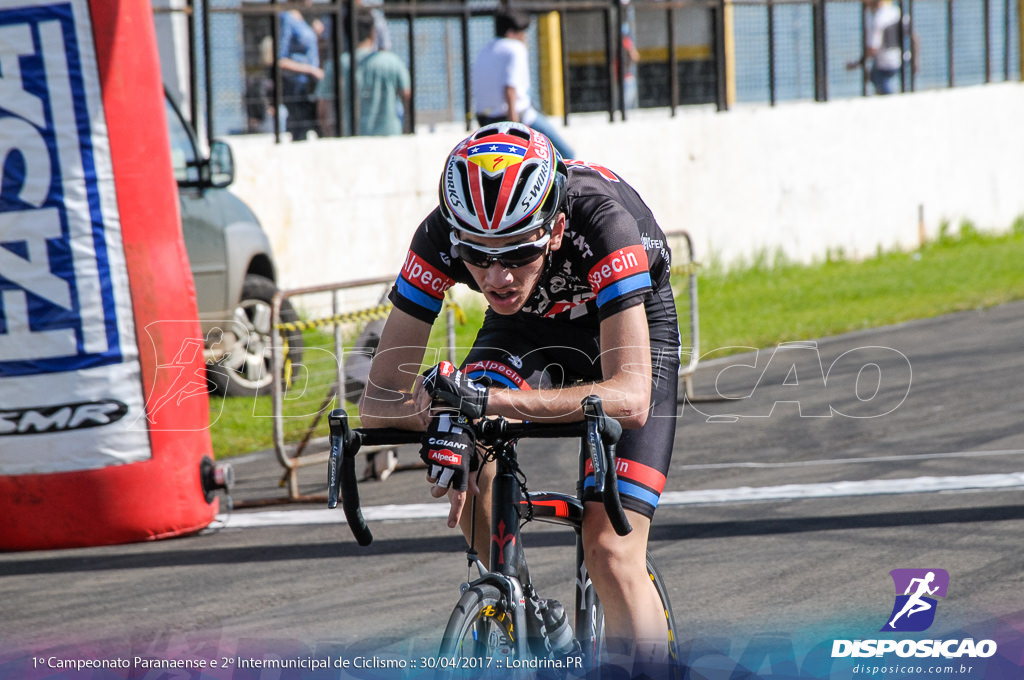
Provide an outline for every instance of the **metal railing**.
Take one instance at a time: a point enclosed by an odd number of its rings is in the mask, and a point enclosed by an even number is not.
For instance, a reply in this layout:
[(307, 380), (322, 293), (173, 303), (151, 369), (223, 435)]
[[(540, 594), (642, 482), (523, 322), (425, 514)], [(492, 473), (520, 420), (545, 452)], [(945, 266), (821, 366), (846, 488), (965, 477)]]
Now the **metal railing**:
[[(287, 500), (311, 500), (300, 492), (298, 474), (301, 467), (326, 464), (328, 452), (326, 416), (332, 408), (345, 408), (354, 414), (367, 376), (350, 376), (352, 367), (358, 364), (364, 372), (377, 346), (370, 336), (363, 333), (371, 322), (384, 322), (391, 308), (384, 296), (397, 276), (389, 276), (278, 291), (272, 302), (272, 326), (273, 330), (271, 400), (273, 446), (278, 461), (284, 470), (282, 482), (287, 489)], [(445, 301), (443, 350), (449, 360), (455, 360), (455, 327), (461, 310), (449, 296)], [(303, 335), (302, 359), (298, 366), (290, 363), (291, 350), (285, 338), (297, 330)], [(300, 316), (300, 321), (285, 321), (281, 310), (287, 300)]]
[(681, 315), (679, 320), (681, 347), (685, 361), (680, 367), (679, 378), (681, 388), (678, 393), (678, 402), (694, 398), (693, 378), (700, 359), (700, 343), (698, 289), (698, 279), (697, 275), (699, 264), (696, 260), (692, 239), (686, 230), (678, 230), (665, 233), (673, 254), (672, 272), (677, 312)]

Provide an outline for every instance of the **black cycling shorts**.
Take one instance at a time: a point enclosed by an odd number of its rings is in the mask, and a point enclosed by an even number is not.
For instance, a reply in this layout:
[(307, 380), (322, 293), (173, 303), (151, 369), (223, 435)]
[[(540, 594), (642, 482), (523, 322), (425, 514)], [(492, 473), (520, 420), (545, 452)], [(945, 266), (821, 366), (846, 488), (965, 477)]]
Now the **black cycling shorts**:
[[(487, 310), (481, 329), (462, 367), (474, 379), (486, 378), (496, 385), (519, 389), (541, 389), (601, 380), (599, 333), (595, 330), (565, 321), (543, 318), (529, 314), (502, 316)], [(665, 483), (674, 441), (679, 362), (679, 335), (671, 291), (646, 304), (651, 340), (652, 362), (652, 382), (651, 409), (645, 425), (638, 429), (625, 429), (616, 449), (618, 484), (623, 506), (652, 518)], [(590, 473), (585, 480), (584, 500), (599, 500), (593, 489), (593, 477)]]

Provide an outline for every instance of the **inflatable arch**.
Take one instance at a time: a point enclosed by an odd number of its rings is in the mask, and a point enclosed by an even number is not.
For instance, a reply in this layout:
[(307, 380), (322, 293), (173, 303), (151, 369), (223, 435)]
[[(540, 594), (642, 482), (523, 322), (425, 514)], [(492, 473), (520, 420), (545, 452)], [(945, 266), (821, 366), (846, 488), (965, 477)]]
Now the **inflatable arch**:
[(202, 348), (192, 280), (182, 237), (151, 6), (146, 0), (81, 0), (55, 1), (7, 0), (0, 11), (0, 429), (0, 550), (44, 549), (129, 542), (197, 532), (216, 516), (217, 502), (202, 481), (212, 465)]

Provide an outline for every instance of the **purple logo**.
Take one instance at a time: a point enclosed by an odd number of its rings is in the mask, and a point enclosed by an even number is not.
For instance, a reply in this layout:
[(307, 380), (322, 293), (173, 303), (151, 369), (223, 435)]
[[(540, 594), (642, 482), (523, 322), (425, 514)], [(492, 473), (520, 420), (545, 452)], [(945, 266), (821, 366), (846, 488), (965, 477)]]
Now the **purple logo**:
[(895, 588), (895, 603), (887, 623), (880, 631), (918, 632), (924, 631), (933, 624), (938, 600), (934, 598), (946, 596), (949, 583), (949, 573), (942, 569), (932, 568), (930, 569), (895, 569), (890, 572)]

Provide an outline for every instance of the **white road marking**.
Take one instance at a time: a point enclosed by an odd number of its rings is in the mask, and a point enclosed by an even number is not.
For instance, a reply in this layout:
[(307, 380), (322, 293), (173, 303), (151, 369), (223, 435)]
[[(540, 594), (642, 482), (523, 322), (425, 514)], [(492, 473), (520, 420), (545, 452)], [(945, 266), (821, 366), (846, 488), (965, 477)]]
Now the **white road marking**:
[(735, 468), (756, 468), (761, 469), (799, 467), (887, 462), (915, 461), (941, 459), (996, 457), (1020, 455), (1024, 457), (1024, 449), (1013, 449), (1009, 450), (977, 451), (966, 451), (919, 454), (908, 454), (884, 456), (871, 456), (859, 458), (831, 458), (802, 461), (774, 462), (762, 462), (750, 461), (727, 463), (689, 464), (680, 466), (672, 469), (693, 470), (726, 469)]
[[(292, 525), (327, 524), (345, 524), (345, 517), (340, 505), (338, 509), (294, 510), (223, 514), (217, 516), (216, 521), (221, 522), (221, 528), (247, 528)], [(417, 504), (372, 506), (362, 508), (363, 516), (367, 521), (392, 520), (405, 520), (447, 518), (449, 511), (448, 503)]]
[[(887, 480), (843, 481), (828, 483), (796, 484), (775, 486), (664, 492), (661, 497), (660, 506), (679, 506), (828, 498), (985, 490), (1000, 490), (1024, 488), (1024, 472), (1014, 473), (940, 477), (923, 477)], [(267, 511), (217, 515), (218, 528), (249, 528), (290, 525), (329, 524), (345, 524), (344, 513), (339, 509)], [(447, 517), (449, 508), (446, 503), (371, 506), (363, 508), (364, 518), (368, 521), (436, 519)]]

